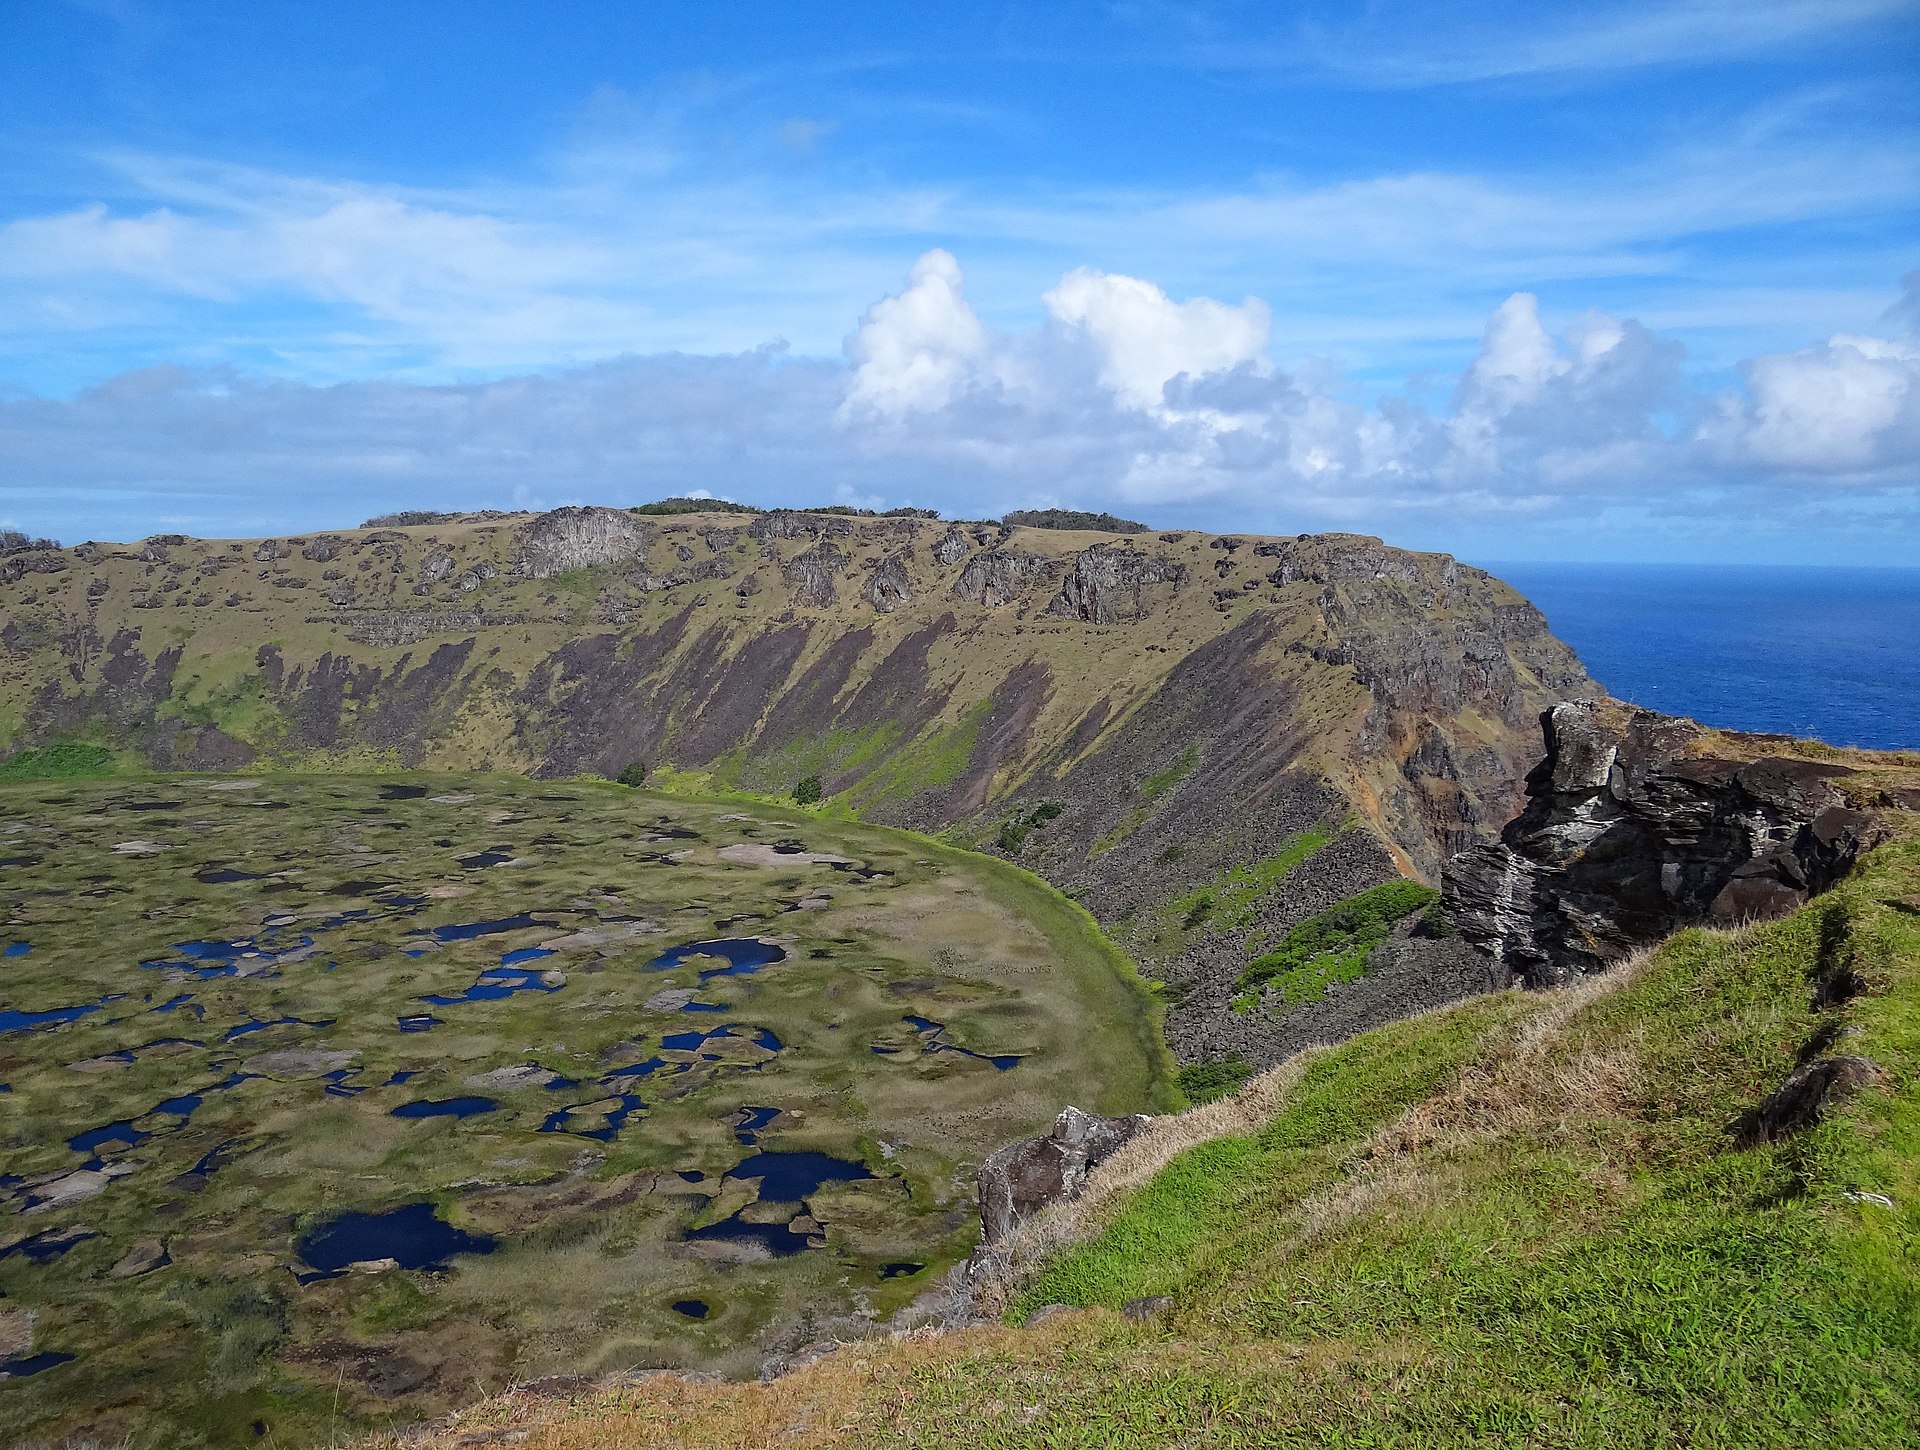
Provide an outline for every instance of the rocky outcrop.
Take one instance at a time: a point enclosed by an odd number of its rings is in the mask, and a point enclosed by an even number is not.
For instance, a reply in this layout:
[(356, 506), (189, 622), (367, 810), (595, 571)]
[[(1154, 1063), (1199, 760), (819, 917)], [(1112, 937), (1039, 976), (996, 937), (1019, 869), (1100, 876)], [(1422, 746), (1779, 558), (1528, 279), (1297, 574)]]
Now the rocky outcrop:
[(314, 562), (327, 563), (337, 559), (343, 551), (343, 541), (333, 535), (319, 535), (309, 540), (301, 550), (302, 557)]
[(823, 542), (787, 561), (783, 566), (783, 572), (791, 588), (794, 603), (808, 607), (827, 609), (835, 607), (839, 600), (834, 580), (844, 572), (850, 560), (830, 543)]
[(643, 555), (648, 541), (648, 527), (624, 511), (605, 507), (567, 507), (541, 514), (524, 526), (517, 543), (512, 571), (518, 576), (540, 579), (575, 569), (628, 562)]
[(1609, 700), (1582, 700), (1557, 705), (1542, 715), (1547, 756), (1527, 779), (1528, 804), (1497, 841), (1455, 855), (1446, 872), (1445, 907), (1449, 921), (1504, 972), (1531, 985), (1549, 985), (1603, 969), (1688, 923), (1729, 925), (1786, 914), (1835, 882), (1874, 838), (1870, 817), (1851, 807), (1836, 783), (1854, 773), (1846, 766), (1765, 752), (1786, 742), (1732, 734)]
[(770, 541), (804, 538), (823, 539), (849, 536), (853, 530), (852, 522), (846, 516), (777, 510), (758, 517), (749, 528), (755, 538)]
[(1052, 581), (1057, 567), (1055, 561), (1043, 556), (1012, 549), (997, 548), (977, 555), (967, 565), (953, 589), (955, 597), (992, 608), (1021, 598), (1034, 584)]
[(936, 562), (944, 567), (956, 563), (969, 552), (970, 544), (966, 535), (956, 526), (950, 526), (945, 532), (931, 547), (931, 553)]
[(1048, 1135), (1016, 1141), (994, 1152), (981, 1167), (978, 1181), (983, 1244), (992, 1247), (1018, 1224), (1049, 1205), (1072, 1200), (1082, 1191), (1088, 1172), (1137, 1135), (1149, 1120), (1145, 1115), (1102, 1117), (1070, 1106), (1062, 1111)]
[(1866, 1057), (1849, 1055), (1819, 1058), (1798, 1067), (1738, 1126), (1738, 1136), (1744, 1147), (1779, 1141), (1819, 1122), (1829, 1111), (1869, 1087), (1885, 1087), (1889, 1080), (1883, 1069)]
[(867, 602), (880, 613), (887, 614), (911, 602), (913, 596), (910, 579), (902, 559), (897, 554), (886, 558), (875, 568), (869, 578), (863, 594)]
[(1139, 618), (1147, 612), (1147, 590), (1154, 585), (1178, 585), (1184, 572), (1176, 562), (1119, 546), (1095, 545), (1080, 553), (1061, 590), (1045, 611), (1049, 615), (1105, 625)]

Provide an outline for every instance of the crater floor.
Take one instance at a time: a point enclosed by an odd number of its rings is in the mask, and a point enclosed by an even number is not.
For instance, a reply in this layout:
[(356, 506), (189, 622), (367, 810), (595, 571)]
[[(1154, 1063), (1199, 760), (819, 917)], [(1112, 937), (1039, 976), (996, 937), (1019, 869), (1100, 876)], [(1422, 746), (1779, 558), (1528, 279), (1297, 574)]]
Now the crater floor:
[(765, 1356), (897, 1310), (971, 1246), (973, 1167), (1000, 1142), (1039, 1130), (1066, 1101), (1111, 1112), (1146, 1108), (1160, 1090), (1161, 1055), (1140, 994), (1078, 912), (1029, 877), (916, 836), (753, 804), (701, 802), (585, 781), (415, 776), (53, 779), (0, 787), (0, 855), (8, 922), (0, 932), (0, 1272), (4, 1438), (80, 1433), (138, 1444), (300, 1443), (438, 1412), (515, 1381), (651, 1365), (751, 1373)]

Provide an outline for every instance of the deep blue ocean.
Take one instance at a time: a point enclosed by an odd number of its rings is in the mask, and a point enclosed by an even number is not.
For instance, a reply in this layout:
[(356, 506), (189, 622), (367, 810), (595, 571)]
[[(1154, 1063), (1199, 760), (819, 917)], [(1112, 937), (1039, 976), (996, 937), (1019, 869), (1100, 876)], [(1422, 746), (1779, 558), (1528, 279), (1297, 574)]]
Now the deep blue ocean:
[(1486, 566), (1542, 609), (1555, 633), (1576, 649), (1592, 675), (1620, 699), (1723, 727), (1813, 737), (1833, 744), (1888, 748), (1920, 748), (1920, 569), (1505, 563)]

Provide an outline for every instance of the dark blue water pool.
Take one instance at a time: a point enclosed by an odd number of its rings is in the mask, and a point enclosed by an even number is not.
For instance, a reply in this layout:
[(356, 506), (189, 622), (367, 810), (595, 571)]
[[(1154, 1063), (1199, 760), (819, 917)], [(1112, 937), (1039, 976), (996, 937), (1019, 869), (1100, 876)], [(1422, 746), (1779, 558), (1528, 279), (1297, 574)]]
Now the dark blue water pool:
[(72, 1361), (76, 1357), (71, 1354), (55, 1352), (43, 1352), (38, 1354), (18, 1357), (0, 1362), (0, 1380), (17, 1379), (33, 1376), (55, 1367)]
[(727, 1172), (726, 1177), (741, 1180), (757, 1178), (763, 1180), (759, 1196), (763, 1202), (800, 1202), (827, 1183), (872, 1179), (876, 1176), (864, 1164), (813, 1151), (778, 1152), (768, 1151), (749, 1156)]
[(669, 950), (646, 964), (647, 971), (663, 971), (673, 969), (694, 956), (717, 956), (726, 962), (726, 966), (701, 971), (699, 975), (703, 983), (718, 977), (751, 974), (767, 966), (787, 959), (787, 952), (778, 945), (748, 938), (718, 938), (687, 943)]
[(322, 1276), (337, 1273), (354, 1263), (393, 1258), (403, 1270), (443, 1269), (456, 1255), (489, 1253), (496, 1247), (494, 1238), (461, 1230), (438, 1218), (434, 1205), (422, 1202), (380, 1213), (348, 1212), (309, 1231), (297, 1244), (298, 1257)]
[(420, 999), (433, 1005), (452, 1005), (469, 1002), (499, 1000), (523, 991), (549, 992), (559, 990), (559, 985), (542, 981), (543, 972), (538, 969), (503, 966), (484, 971), (471, 987), (457, 995), (425, 995)]
[(100, 1009), (100, 1003), (90, 1003), (38, 1012), (28, 1012), (10, 1009), (0, 1009), (0, 1034), (33, 1030), (76, 1020)]
[(443, 1100), (419, 1100), (399, 1105), (391, 1110), (391, 1115), (399, 1118), (418, 1119), (446, 1116), (462, 1119), (498, 1110), (499, 1105), (495, 1100), (476, 1096), (461, 1096)]
[[(592, 1107), (593, 1103), (581, 1104), (562, 1108), (548, 1115), (541, 1125), (541, 1132), (563, 1132), (603, 1142), (611, 1141), (621, 1131), (632, 1114), (644, 1111), (646, 1104), (636, 1095), (620, 1093), (607, 1095), (592, 1102), (618, 1100), (615, 1108), (588, 1113), (581, 1110)], [(598, 1126), (587, 1125), (603, 1117), (604, 1121)]]
[[(928, 1054), (946, 1052), (989, 1063), (998, 1071), (1008, 1071), (1018, 1066), (1023, 1059), (1023, 1055), (1009, 1054), (988, 1054), (975, 1051), (951, 1041), (944, 1024), (920, 1016), (909, 1015), (903, 1018), (921, 1038), (921, 1051)], [(893, 1056), (899, 1049), (878, 1045), (869, 1048), (876, 1055)]]
[(454, 924), (428, 929), (426, 934), (441, 942), (461, 941), (538, 926), (550, 926), (554, 924), (538, 920), (531, 914), (521, 913), (509, 917), (464, 924)]

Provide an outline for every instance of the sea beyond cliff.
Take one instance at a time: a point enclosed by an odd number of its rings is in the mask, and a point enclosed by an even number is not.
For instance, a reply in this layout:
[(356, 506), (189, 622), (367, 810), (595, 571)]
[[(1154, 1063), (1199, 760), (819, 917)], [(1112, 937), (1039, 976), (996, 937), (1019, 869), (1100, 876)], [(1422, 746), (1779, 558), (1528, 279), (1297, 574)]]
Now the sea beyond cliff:
[(1815, 738), (1837, 745), (1882, 749), (1920, 748), (1920, 569), (1557, 563), (1487, 564), (1541, 609), (1555, 634), (1574, 647), (1592, 674), (1618, 698), (1726, 728)]

